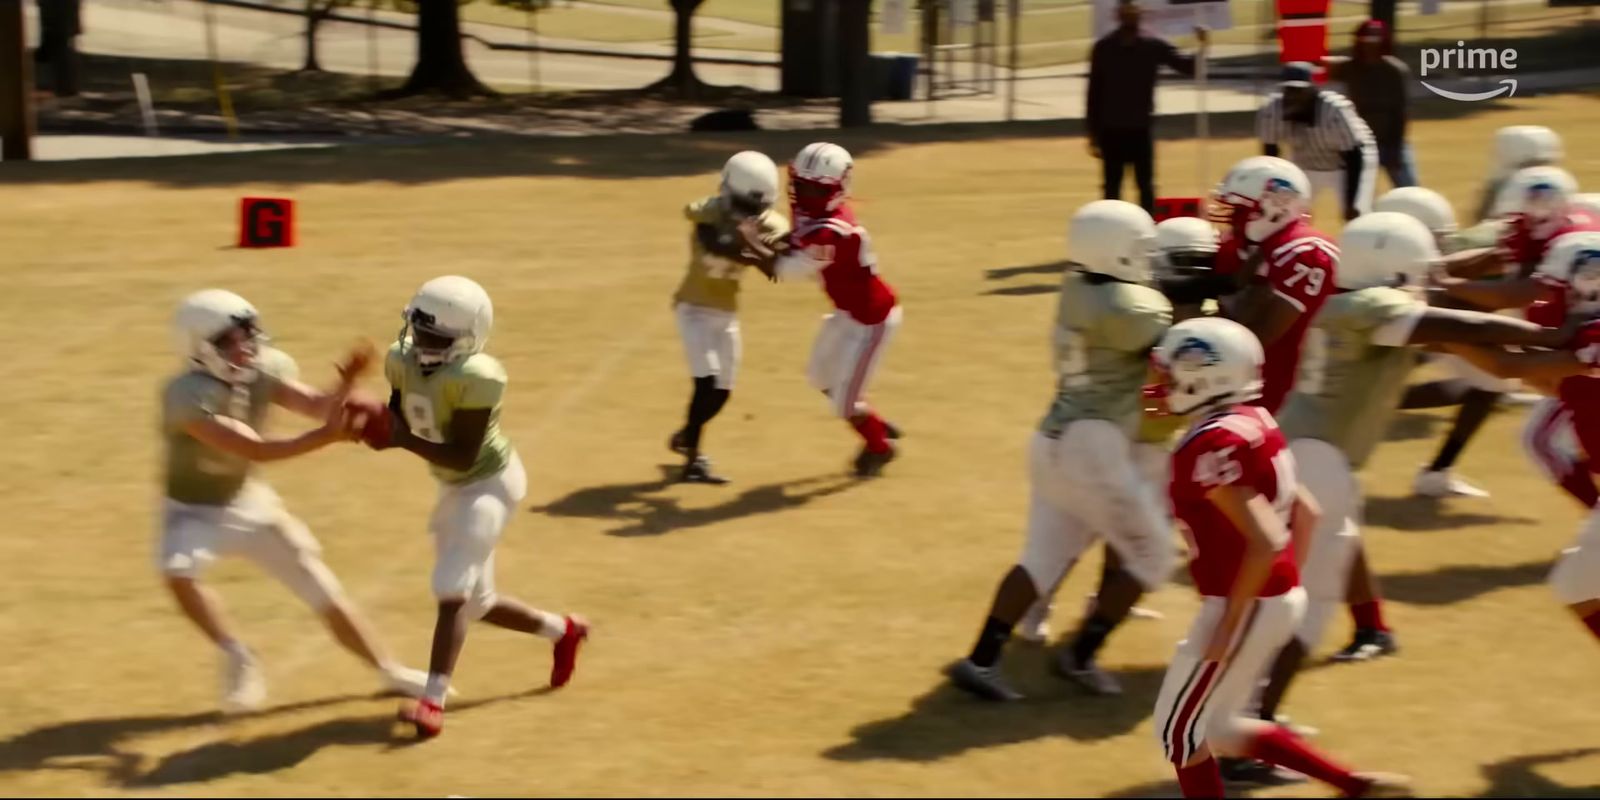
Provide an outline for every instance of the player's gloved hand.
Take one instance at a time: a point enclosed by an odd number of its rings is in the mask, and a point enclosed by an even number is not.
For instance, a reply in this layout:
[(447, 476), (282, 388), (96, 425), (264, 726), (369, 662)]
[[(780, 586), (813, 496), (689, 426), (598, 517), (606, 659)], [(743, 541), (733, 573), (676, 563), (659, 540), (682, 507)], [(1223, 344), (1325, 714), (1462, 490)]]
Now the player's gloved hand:
[(346, 398), (343, 405), (349, 415), (350, 438), (357, 438), (374, 450), (383, 450), (393, 445), (393, 421), (392, 412), (380, 402), (373, 398), (357, 393)]

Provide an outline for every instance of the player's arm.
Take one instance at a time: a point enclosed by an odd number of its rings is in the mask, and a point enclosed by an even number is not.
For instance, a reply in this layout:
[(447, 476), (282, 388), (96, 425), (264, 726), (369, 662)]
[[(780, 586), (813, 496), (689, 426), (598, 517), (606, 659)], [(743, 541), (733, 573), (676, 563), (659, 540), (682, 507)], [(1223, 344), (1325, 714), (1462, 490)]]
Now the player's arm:
[(1221, 661), (1227, 656), (1228, 646), (1268, 578), (1277, 549), (1273, 543), (1287, 541), (1289, 534), (1268, 500), (1251, 488), (1236, 484), (1222, 484), (1210, 490), (1206, 496), (1232, 523), (1246, 540), (1238, 572), (1224, 610), (1205, 652), (1204, 660)]
[(745, 260), (755, 266), (773, 280), (795, 280), (813, 277), (831, 263), (833, 250), (847, 243), (835, 240), (809, 243), (804, 247), (794, 247), (787, 242), (779, 243), (764, 241), (758, 221), (748, 218), (739, 225), (739, 231), (745, 253)]
[(1504, 249), (1492, 246), (1464, 250), (1443, 256), (1435, 273), (1462, 279), (1471, 280), (1495, 276), (1503, 273), (1508, 262), (1507, 253)]
[[(1374, 334), (1372, 343), (1384, 346), (1462, 344), (1553, 348), (1563, 346), (1575, 332), (1569, 329), (1546, 328), (1525, 320), (1483, 312), (1424, 306), (1419, 307), (1413, 324), (1409, 318), (1400, 318), (1387, 323)], [(1404, 330), (1410, 324), (1410, 331)]]
[(336, 365), (338, 380), (331, 389), (324, 391), (292, 379), (280, 379), (274, 389), (272, 399), (274, 403), (309, 418), (320, 419), (327, 417), (333, 407), (341, 404), (350, 393), (356, 381), (367, 371), (375, 357), (375, 349), (370, 342), (363, 340), (355, 345), (342, 361)]
[(376, 450), (397, 447), (412, 452), (431, 464), (456, 471), (467, 471), (475, 463), (487, 433), (492, 416), (493, 408), (470, 408), (456, 409), (452, 415), (449, 427), (444, 436), (445, 442), (433, 442), (416, 436), (404, 421), (400, 392), (395, 390), (391, 393), (389, 409), (395, 422), (387, 442), (369, 442)]
[(185, 432), (198, 441), (218, 451), (254, 462), (267, 462), (288, 459), (314, 451), (334, 442), (350, 437), (345, 412), (341, 405), (335, 404), (330, 408), (324, 425), (294, 437), (283, 439), (266, 439), (248, 425), (236, 419), (214, 415), (207, 415), (189, 420), (182, 425)]
[(1305, 486), (1299, 486), (1291, 513), (1290, 537), (1297, 568), (1303, 567), (1311, 546), (1312, 535), (1322, 516), (1322, 510)]
[(1476, 307), (1491, 310), (1525, 308), (1540, 299), (1543, 293), (1543, 285), (1535, 278), (1468, 280), (1450, 277), (1436, 277), (1435, 282), (1446, 295)]
[(1513, 351), (1500, 347), (1458, 345), (1445, 345), (1447, 351), (1461, 357), (1482, 370), (1504, 378), (1517, 379), (1539, 387), (1548, 394), (1555, 394), (1554, 388), (1566, 378), (1589, 373), (1593, 368), (1583, 363), (1574, 352), (1565, 350), (1539, 350)]
[(1304, 311), (1304, 306), (1275, 289), (1268, 283), (1255, 283), (1239, 296), (1233, 307), (1234, 319), (1255, 333), (1264, 346), (1269, 345), (1288, 332)]

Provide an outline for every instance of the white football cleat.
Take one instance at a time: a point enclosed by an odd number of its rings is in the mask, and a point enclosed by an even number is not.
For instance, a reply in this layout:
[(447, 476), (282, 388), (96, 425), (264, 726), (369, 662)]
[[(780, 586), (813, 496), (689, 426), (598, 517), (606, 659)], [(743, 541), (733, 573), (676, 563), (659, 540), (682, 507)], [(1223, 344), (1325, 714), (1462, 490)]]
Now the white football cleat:
[(222, 706), (226, 713), (240, 713), (252, 711), (260, 708), (266, 699), (266, 685), (258, 664), (252, 655), (247, 652), (227, 654), (224, 668)]
[(1488, 492), (1457, 477), (1452, 472), (1441, 470), (1436, 471), (1424, 469), (1418, 473), (1414, 483), (1414, 493), (1420, 496), (1437, 498), (1460, 497), (1486, 498), (1490, 496)]

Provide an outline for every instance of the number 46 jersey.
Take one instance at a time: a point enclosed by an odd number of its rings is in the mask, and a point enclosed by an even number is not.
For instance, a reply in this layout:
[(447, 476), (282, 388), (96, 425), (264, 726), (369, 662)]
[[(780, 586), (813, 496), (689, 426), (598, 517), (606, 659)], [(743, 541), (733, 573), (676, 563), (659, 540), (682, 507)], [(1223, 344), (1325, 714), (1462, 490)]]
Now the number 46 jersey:
[[(1269, 412), (1258, 407), (1238, 406), (1212, 414), (1198, 421), (1180, 443), (1172, 456), (1170, 496), (1175, 516), (1190, 548), (1190, 569), (1198, 592), (1205, 596), (1228, 597), (1232, 592), (1246, 549), (1246, 539), (1229, 518), (1210, 500), (1209, 493), (1221, 486), (1230, 485), (1253, 490), (1271, 503), (1287, 532), (1298, 487), (1294, 464), (1284, 437)], [(1299, 584), (1292, 546), (1286, 537), (1272, 543), (1276, 551), (1268, 577), (1257, 596), (1269, 597), (1283, 594)]]
[(1172, 308), (1166, 297), (1151, 287), (1096, 277), (1082, 272), (1068, 272), (1063, 278), (1053, 342), (1058, 383), (1056, 397), (1039, 428), (1050, 437), (1058, 437), (1070, 422), (1086, 419), (1110, 420), (1131, 437), (1135, 433), (1142, 407), (1142, 390), (1149, 369), (1149, 352), (1171, 324)]
[(397, 343), (388, 350), (385, 362), (385, 375), (395, 391), (399, 393), (404, 424), (419, 438), (436, 443), (444, 443), (455, 414), (464, 410), (491, 409), (490, 421), (477, 457), (469, 470), (461, 471), (430, 465), (431, 472), (439, 481), (450, 484), (465, 484), (497, 474), (510, 462), (513, 447), (498, 426), (501, 402), (507, 382), (507, 372), (498, 360), (484, 353), (476, 353), (442, 366), (426, 374), (408, 349)]

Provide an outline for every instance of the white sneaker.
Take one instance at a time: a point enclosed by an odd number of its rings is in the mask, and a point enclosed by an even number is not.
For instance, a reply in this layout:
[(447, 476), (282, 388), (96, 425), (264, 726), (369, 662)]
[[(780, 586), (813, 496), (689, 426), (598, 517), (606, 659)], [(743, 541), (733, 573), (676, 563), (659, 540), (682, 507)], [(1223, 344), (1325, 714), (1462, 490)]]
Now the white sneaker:
[(1515, 392), (1502, 395), (1500, 399), (1503, 404), (1510, 406), (1515, 406), (1519, 407), (1536, 405), (1548, 398), (1545, 395), (1533, 392)]
[(224, 669), (224, 684), (222, 700), (223, 710), (228, 713), (238, 713), (252, 711), (260, 708), (266, 699), (266, 686), (258, 664), (252, 655), (247, 652), (227, 654)]
[(1421, 496), (1438, 498), (1451, 497), (1462, 497), (1485, 498), (1491, 496), (1488, 492), (1457, 477), (1449, 471), (1435, 471), (1424, 469), (1418, 473), (1414, 483), (1414, 494)]

